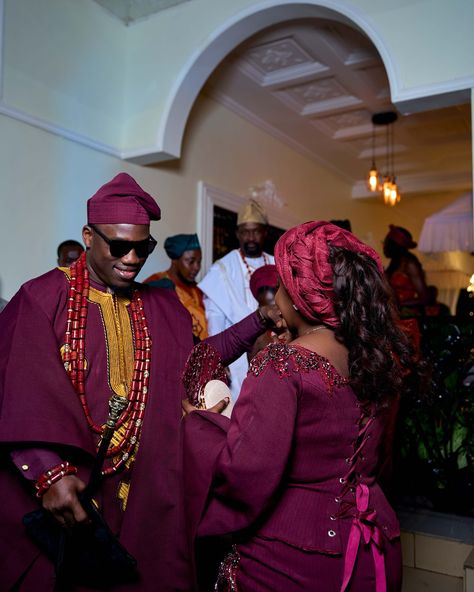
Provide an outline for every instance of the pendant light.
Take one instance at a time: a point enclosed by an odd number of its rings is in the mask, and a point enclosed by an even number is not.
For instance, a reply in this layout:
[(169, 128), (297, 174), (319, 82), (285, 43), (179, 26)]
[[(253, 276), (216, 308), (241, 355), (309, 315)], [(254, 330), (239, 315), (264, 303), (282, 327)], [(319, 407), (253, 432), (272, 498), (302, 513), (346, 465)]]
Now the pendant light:
[[(394, 170), (394, 141), (393, 124), (398, 118), (397, 114), (391, 110), (387, 112), (377, 113), (372, 116), (372, 164), (368, 174), (367, 181), (369, 190), (373, 192), (380, 191), (383, 198), (385, 205), (394, 206), (400, 202), (401, 196), (396, 182), (396, 178)], [(384, 174), (378, 172), (375, 162), (375, 126), (382, 126), (386, 126), (386, 170)]]

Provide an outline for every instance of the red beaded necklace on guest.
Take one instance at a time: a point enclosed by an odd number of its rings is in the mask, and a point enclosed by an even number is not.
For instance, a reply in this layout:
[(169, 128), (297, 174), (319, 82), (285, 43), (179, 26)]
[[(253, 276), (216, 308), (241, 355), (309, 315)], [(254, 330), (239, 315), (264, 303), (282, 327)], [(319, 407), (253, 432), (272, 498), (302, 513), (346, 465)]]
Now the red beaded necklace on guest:
[[(125, 464), (138, 445), (147, 399), (150, 371), (151, 341), (142, 302), (138, 290), (134, 290), (130, 305), (134, 345), (134, 363), (133, 376), (128, 397), (128, 405), (118, 421), (116, 428), (126, 423), (124, 432), (117, 444), (107, 450), (107, 458), (115, 457), (120, 453), (120, 458), (102, 471), (102, 475), (111, 475), (124, 468)], [(87, 422), (91, 430), (98, 434), (103, 434), (104, 426), (93, 422), (90, 412), (85, 391), (85, 339), (88, 307), (89, 285), (89, 274), (86, 262), (86, 252), (69, 268), (71, 273), (68, 299), (67, 320), (63, 360), (66, 371), (80, 400)]]
[[(242, 249), (240, 247), (239, 252), (241, 257), (244, 264), (245, 264), (249, 277), (250, 279), (250, 277), (255, 270), (251, 268), (251, 267), (248, 263)], [(262, 255), (264, 263), (266, 266), (269, 262), (267, 257), (266, 256), (265, 252), (262, 251)]]

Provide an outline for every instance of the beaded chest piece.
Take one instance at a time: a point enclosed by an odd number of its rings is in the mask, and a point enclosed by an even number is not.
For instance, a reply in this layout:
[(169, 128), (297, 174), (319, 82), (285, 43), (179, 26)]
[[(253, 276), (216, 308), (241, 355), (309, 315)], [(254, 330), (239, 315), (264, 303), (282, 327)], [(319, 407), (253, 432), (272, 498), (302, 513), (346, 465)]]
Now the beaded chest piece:
[[(128, 404), (118, 421), (112, 444), (107, 451), (108, 465), (103, 468), (102, 472), (104, 476), (112, 475), (122, 470), (138, 447), (147, 399), (150, 373), (151, 340), (142, 302), (138, 290), (134, 290), (130, 304), (130, 312), (134, 345), (134, 360), (132, 380), (127, 394)], [(78, 396), (89, 427), (96, 434), (103, 435), (104, 425), (94, 422), (91, 415), (85, 390), (85, 371), (86, 367), (85, 346), (89, 290), (89, 274), (86, 262), (86, 252), (70, 267), (70, 278), (65, 339), (62, 352), (65, 369)]]
[(253, 375), (257, 376), (261, 374), (267, 366), (273, 367), (280, 377), (290, 376), (294, 372), (308, 372), (314, 370), (318, 371), (327, 387), (330, 394), (334, 387), (341, 387), (349, 384), (349, 379), (341, 376), (327, 358), (298, 345), (276, 343), (272, 343), (258, 353), (252, 360), (249, 370)]

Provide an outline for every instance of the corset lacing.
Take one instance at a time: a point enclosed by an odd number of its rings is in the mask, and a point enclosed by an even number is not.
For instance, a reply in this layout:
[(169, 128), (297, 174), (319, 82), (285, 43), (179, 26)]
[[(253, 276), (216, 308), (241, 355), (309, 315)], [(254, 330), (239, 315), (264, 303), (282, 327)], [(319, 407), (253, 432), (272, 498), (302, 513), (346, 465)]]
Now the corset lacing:
[(347, 473), (338, 480), (343, 484), (340, 495), (335, 499), (340, 505), (338, 512), (331, 516), (332, 520), (349, 516), (353, 518), (345, 555), (343, 578), (340, 592), (347, 590), (353, 573), (360, 544), (362, 538), (365, 545), (370, 545), (374, 561), (376, 582), (376, 592), (386, 592), (385, 564), (383, 551), (384, 539), (382, 532), (376, 521), (377, 514), (375, 510), (370, 510), (368, 506), (369, 502), (369, 488), (365, 483), (361, 482), (362, 476), (357, 470), (357, 461), (365, 459), (360, 455), (370, 438), (369, 429), (376, 417), (372, 414), (368, 415), (366, 409), (362, 408), (361, 425), (356, 442), (354, 454), (345, 460), (350, 467)]

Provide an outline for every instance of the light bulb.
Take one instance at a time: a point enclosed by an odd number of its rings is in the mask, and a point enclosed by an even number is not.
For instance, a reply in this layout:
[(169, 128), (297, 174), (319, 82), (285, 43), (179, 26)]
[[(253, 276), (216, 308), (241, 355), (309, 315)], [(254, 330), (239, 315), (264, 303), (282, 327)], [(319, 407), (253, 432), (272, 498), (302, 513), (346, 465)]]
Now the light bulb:
[(398, 200), (398, 195), (397, 188), (396, 184), (392, 184), (392, 186), (390, 191), (389, 202), (391, 207), (395, 206)]
[(392, 186), (391, 178), (390, 177), (386, 177), (383, 184), (382, 188), (384, 201), (385, 204), (389, 204), (390, 202)]
[(374, 165), (373, 165), (368, 174), (367, 181), (368, 186), (369, 190), (373, 192), (377, 191), (378, 185), (378, 172)]

